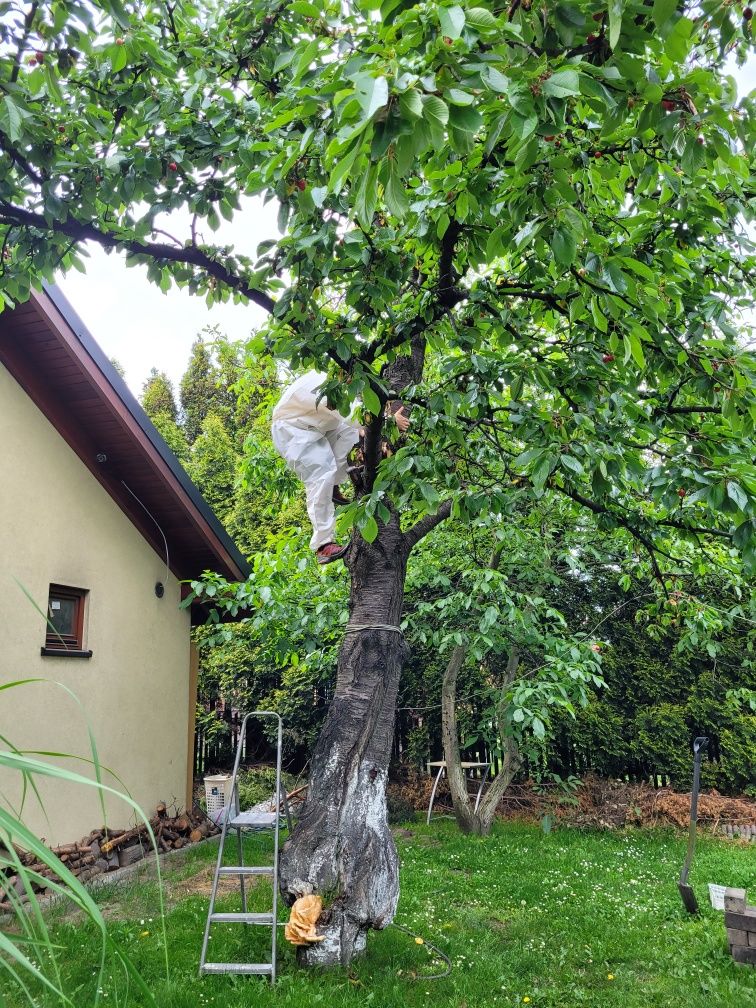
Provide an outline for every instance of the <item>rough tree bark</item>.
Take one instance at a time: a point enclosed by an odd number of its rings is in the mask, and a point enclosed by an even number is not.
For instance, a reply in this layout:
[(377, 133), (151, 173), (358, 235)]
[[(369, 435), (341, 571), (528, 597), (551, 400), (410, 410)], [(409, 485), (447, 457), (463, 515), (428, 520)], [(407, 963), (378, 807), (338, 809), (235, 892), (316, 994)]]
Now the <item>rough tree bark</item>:
[[(280, 876), (282, 892), (288, 903), (311, 891), (322, 896), (325, 910), (318, 925), (318, 931), (326, 941), (297, 949), (301, 965), (345, 965), (365, 947), (367, 929), (384, 927), (393, 919), (399, 894), (398, 861), (395, 846), (387, 822), (385, 796), (399, 678), (409, 650), (401, 634), (391, 630), (368, 629), (346, 634), (339, 658), (335, 694), (312, 758), (308, 796), (298, 824), (282, 852)], [(352, 577), (349, 625), (382, 624), (397, 626), (400, 622), (408, 547), (395, 515), (372, 544), (353, 539), (346, 561)]]

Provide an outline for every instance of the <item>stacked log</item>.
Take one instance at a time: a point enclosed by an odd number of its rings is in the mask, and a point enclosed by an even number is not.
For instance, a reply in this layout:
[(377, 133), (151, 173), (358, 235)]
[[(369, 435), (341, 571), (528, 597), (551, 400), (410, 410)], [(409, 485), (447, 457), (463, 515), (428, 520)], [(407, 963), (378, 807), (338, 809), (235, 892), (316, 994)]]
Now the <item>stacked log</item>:
[[(83, 882), (134, 863), (154, 853), (147, 824), (143, 823), (130, 829), (115, 829), (104, 826), (94, 830), (77, 842), (51, 847), (50, 851), (65, 868)], [(33, 854), (16, 847), (15, 854), (25, 871), (25, 876), (19, 875), (15, 860), (0, 843), (0, 913), (11, 910), (15, 899), (26, 903), (30, 898), (27, 886), (36, 893), (44, 891), (48, 886), (48, 880), (60, 881), (59, 870), (50, 867)], [(199, 809), (171, 814), (164, 803), (160, 803), (149, 821), (158, 851), (162, 853), (196, 843), (220, 831), (218, 827)]]

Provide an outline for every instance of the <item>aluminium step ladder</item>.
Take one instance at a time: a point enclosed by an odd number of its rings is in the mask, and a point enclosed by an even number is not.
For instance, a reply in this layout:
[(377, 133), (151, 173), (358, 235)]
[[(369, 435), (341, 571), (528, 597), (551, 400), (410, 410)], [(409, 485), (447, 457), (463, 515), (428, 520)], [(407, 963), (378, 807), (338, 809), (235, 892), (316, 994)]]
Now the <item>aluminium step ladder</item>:
[[(200, 974), (249, 974), (269, 976), (272, 984), (275, 980), (276, 966), (279, 832), (284, 818), (286, 826), (291, 831), (291, 817), (285, 791), (281, 785), (282, 723), (278, 713), (267, 711), (254, 711), (245, 715), (241, 726), (231, 782), (230, 799), (223, 822), (200, 958)], [(250, 718), (274, 718), (277, 723), (276, 768), (274, 808), (270, 811), (255, 810), (244, 812), (239, 809), (238, 778), (240, 761), (247, 723)], [(225, 923), (261, 925), (271, 928), (271, 957), (269, 962), (257, 963), (229, 962), (207, 962), (207, 954), (211, 925)], [(243, 834), (247, 831), (271, 830), (273, 834), (273, 864), (264, 866), (252, 866), (244, 864)], [(271, 912), (258, 913), (248, 912), (245, 879), (257, 876), (269, 877), (273, 885)], [(241, 898), (241, 912), (215, 912), (219, 878), (237, 876)], [(236, 832), (237, 839), (238, 865), (224, 865), (224, 849), (229, 832)]]

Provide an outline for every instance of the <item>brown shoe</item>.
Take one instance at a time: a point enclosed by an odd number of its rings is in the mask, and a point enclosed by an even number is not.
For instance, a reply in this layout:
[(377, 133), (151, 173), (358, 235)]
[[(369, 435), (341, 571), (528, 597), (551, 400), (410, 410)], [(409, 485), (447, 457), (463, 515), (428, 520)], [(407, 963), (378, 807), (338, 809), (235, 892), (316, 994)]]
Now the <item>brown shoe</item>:
[(316, 552), (316, 559), (319, 564), (323, 565), (333, 562), (342, 558), (346, 551), (347, 547), (339, 545), (335, 543), (329, 543), (320, 547)]

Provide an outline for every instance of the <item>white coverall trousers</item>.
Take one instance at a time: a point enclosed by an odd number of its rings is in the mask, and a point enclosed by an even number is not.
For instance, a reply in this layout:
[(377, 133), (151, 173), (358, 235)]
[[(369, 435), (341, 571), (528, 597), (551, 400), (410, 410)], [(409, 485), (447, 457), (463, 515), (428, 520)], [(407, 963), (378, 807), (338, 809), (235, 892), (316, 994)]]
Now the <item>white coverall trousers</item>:
[(317, 391), (325, 376), (314, 372), (309, 372), (287, 389), (274, 411), (271, 431), (273, 444), (288, 466), (305, 485), (307, 512), (314, 531), (309, 545), (314, 551), (335, 540), (335, 509), (332, 497), (333, 489), (345, 480), (347, 475), (347, 456), (359, 439), (359, 428), (357, 424), (344, 418), (337, 412), (328, 408), (324, 400), (317, 404)]

